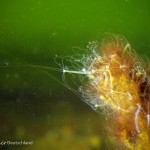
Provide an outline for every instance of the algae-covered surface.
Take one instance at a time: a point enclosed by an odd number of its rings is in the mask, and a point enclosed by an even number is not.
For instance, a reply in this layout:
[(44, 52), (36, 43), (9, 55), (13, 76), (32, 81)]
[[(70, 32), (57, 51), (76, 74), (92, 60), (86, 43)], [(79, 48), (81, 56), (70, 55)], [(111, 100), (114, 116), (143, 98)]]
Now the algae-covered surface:
[[(62, 85), (62, 72), (53, 70), (54, 67), (60, 69), (55, 60), (56, 56), (60, 57), (71, 56), (77, 53), (80, 55), (84, 53), (88, 42), (95, 40), (107, 32), (118, 34), (125, 36), (138, 53), (150, 57), (150, 18), (150, 2), (147, 0), (142, 1), (132, 0), (54, 0), (1, 0), (0, 3), (0, 148), (8, 150), (10, 149), (29, 150), (97, 150), (112, 149), (112, 144), (117, 146), (107, 134), (109, 129), (104, 128), (107, 121), (106, 115), (96, 113), (74, 93)], [(72, 76), (68, 79), (76, 81), (76, 77)], [(14, 142), (23, 142), (20, 145)], [(58, 62), (62, 63), (59, 58)], [(42, 67), (35, 67), (37, 66), (44, 66)]]

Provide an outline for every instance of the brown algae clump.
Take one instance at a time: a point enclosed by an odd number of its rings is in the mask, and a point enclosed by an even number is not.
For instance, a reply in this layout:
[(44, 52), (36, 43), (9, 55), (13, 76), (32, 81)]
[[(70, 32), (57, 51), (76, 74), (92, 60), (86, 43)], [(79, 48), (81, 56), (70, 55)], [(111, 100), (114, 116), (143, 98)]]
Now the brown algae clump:
[(120, 142), (124, 144), (126, 148), (137, 150), (149, 150), (150, 146), (150, 105), (149, 94), (150, 90), (149, 79), (149, 62), (144, 62), (144, 60), (138, 57), (138, 56), (126, 39), (117, 35), (110, 35), (108, 39), (103, 41), (100, 45), (96, 42), (92, 42), (89, 47), (91, 54), (83, 57), (80, 62), (82, 62), (82, 69), (75, 71), (67, 69), (62, 70), (65, 73), (74, 73), (81, 74), (85, 75), (88, 80), (82, 80), (82, 85), (80, 88), (80, 93), (82, 96), (83, 100), (95, 109), (101, 108), (109, 116), (113, 115), (111, 120), (113, 125), (112, 133)]

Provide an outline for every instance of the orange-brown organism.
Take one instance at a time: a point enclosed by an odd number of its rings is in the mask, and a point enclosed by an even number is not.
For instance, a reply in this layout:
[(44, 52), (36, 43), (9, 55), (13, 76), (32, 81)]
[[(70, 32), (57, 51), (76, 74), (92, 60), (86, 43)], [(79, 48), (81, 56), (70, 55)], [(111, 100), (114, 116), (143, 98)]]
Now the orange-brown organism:
[(88, 78), (80, 89), (82, 93), (84, 100), (94, 108), (96, 109), (100, 107), (102, 109), (105, 107), (110, 113), (113, 112), (113, 119), (114, 125), (113, 132), (116, 137), (129, 149), (142, 150), (149, 150), (150, 148), (150, 100), (149, 95), (150, 91), (149, 78), (149, 63), (145, 63), (143, 60), (138, 57), (136, 53), (131, 47), (129, 43), (123, 38), (115, 35), (111, 35), (109, 39), (100, 45), (94, 44), (94, 48), (92, 50), (92, 55), (90, 55), (84, 60), (83, 64), (83, 68), (81, 71), (77, 71), (63, 70), (64, 73), (68, 72), (72, 73), (85, 74)]

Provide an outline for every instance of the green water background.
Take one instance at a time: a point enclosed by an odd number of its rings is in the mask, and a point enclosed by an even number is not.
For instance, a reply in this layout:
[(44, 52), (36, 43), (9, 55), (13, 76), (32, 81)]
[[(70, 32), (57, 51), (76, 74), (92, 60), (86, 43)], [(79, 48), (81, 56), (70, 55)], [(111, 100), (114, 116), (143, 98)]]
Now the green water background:
[(61, 73), (50, 70), (39, 69), (22, 66), (18, 67), (1, 67), (13, 64), (32, 64), (36, 65), (58, 67), (54, 61), (54, 56), (68, 56), (73, 54), (72, 47), (78, 47), (78, 49), (86, 49), (88, 42), (96, 39), (107, 32), (124, 35), (138, 53), (150, 57), (150, 2), (147, 0), (139, 1), (141, 0), (20, 0), (1, 0), (0, 3), (0, 86), (0, 136), (1, 140), (34, 140), (34, 145), (26, 147), (13, 147), (8, 145), (2, 148), (9, 149), (37, 149), (42, 147), (44, 149), (59, 149), (64, 150), (66, 146), (70, 149), (96, 149), (108, 149), (110, 144), (106, 144), (105, 139), (105, 134), (102, 127), (104, 123), (103, 115), (96, 114), (91, 108), (80, 100), (80, 98), (57, 82), (52, 76), (61, 79)]

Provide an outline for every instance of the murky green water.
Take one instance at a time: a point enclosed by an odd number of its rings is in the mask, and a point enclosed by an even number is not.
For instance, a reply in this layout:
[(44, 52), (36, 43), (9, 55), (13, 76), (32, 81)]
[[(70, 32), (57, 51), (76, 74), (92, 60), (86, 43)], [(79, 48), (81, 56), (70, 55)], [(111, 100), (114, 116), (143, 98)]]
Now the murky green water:
[(58, 82), (54, 78), (61, 80), (61, 72), (56, 72), (52, 70), (25, 66), (16, 66), (10, 67), (10, 65), (23, 64), (21, 65), (30, 64), (44, 66), (58, 67), (54, 61), (55, 56), (67, 56), (72, 55), (76, 52), (75, 46), (78, 49), (86, 49), (87, 42), (97, 39), (106, 32), (120, 34), (126, 37), (139, 54), (150, 56), (150, 18), (150, 2), (147, 0), (142, 1), (132, 0), (107, 0), (103, 1), (99, 0), (38, 0), (4, 0), (0, 2), (0, 91), (0, 142), (5, 141), (28, 141), (32, 144), (22, 145), (12, 145), (10, 144), (0, 145), (4, 149), (26, 149), (35, 150), (42, 149), (61, 150), (65, 149), (78, 150), (90, 150), (109, 149), (110, 143), (108, 138), (106, 141), (105, 134), (106, 132), (103, 127), (105, 123), (104, 116), (96, 113), (73, 93), (64, 87)]

